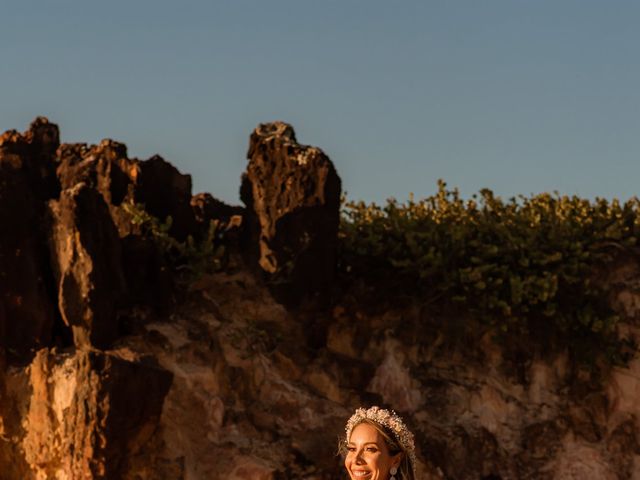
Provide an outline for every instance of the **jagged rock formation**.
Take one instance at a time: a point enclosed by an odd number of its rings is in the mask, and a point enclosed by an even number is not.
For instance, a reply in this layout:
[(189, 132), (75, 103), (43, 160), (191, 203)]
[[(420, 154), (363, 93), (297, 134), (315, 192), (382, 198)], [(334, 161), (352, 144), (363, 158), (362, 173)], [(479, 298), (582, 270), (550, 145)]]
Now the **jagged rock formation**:
[(251, 135), (248, 155), (249, 163), (242, 181), (241, 197), (247, 208), (247, 227), (251, 237), (248, 247), (249, 253), (265, 274), (276, 297), (288, 302), (295, 302), (304, 295), (326, 289), (333, 278), (335, 267), (341, 186), (340, 180), (331, 161), (319, 148), (298, 145), (293, 128), (286, 123), (276, 122), (259, 125)]
[(2, 479), (55, 478), (64, 479), (121, 478), (133, 454), (145, 443), (157, 426), (164, 398), (172, 382), (172, 374), (158, 366), (154, 358), (107, 352), (131, 325), (134, 310), (168, 305), (173, 289), (169, 270), (155, 243), (142, 235), (124, 204), (131, 206), (142, 203), (157, 216), (176, 218), (168, 232), (179, 240), (195, 234), (214, 218), (201, 213), (197, 221), (191, 203), (191, 179), (157, 156), (143, 162), (127, 158), (125, 145), (106, 140), (97, 146), (59, 144), (58, 127), (39, 117), (23, 135), (11, 130), (0, 137), (0, 320), (2, 373), (0, 380), (0, 468)]
[[(281, 123), (262, 125), (252, 134), (248, 170), (241, 190), (248, 209), (228, 206), (207, 194), (191, 196), (190, 179), (157, 156), (146, 162), (128, 158), (124, 145), (108, 140), (96, 146), (60, 145), (57, 127), (40, 117), (24, 135), (11, 131), (0, 137), (0, 476), (3, 480), (62, 479), (190, 480), (199, 479), (330, 479), (343, 475), (335, 447), (345, 419), (357, 405), (385, 404), (401, 412), (417, 436), (420, 479), (640, 479), (640, 403), (640, 359), (608, 371), (583, 369), (562, 352), (525, 357), (494, 341), (487, 326), (460, 330), (455, 325), (474, 325), (474, 319), (436, 312), (415, 301), (400, 305), (363, 303), (357, 286), (344, 282), (329, 304), (289, 308), (302, 298), (323, 290), (333, 280), (340, 181), (332, 165), (319, 149), (297, 145), (291, 126)], [(184, 290), (176, 290), (170, 266), (158, 244), (133, 221), (131, 206), (142, 202), (161, 219), (172, 216), (172, 238), (205, 237), (212, 219), (227, 233), (228, 261), (225, 270), (203, 276)], [(609, 266), (602, 278), (611, 286), (611, 304), (624, 320), (621, 329), (637, 334), (640, 317), (640, 264), (634, 256)]]
[(58, 143), (57, 129), (53, 128), (44, 120), (38, 119), (24, 137), (13, 130), (0, 136), (0, 225), (2, 225), (0, 247), (0, 330), (2, 346), (10, 354), (25, 355), (32, 349), (43, 347), (50, 342), (54, 320), (54, 304), (49, 292), (46, 244), (42, 241), (46, 234), (41, 227), (47, 200), (57, 194), (58, 188), (52, 157)]
[(120, 239), (103, 197), (85, 183), (78, 183), (72, 187), (62, 190), (59, 200), (51, 200), (50, 207), (52, 221), (51, 244), (54, 276), (58, 289), (58, 305), (64, 324), (71, 326), (75, 345), (107, 348), (118, 336), (116, 316), (116, 308), (125, 288), (124, 278), (121, 265), (122, 259)]
[(99, 145), (89, 147), (84, 144), (74, 144), (62, 145), (59, 150), (57, 160), (57, 174), (64, 188), (70, 188), (81, 182), (100, 192), (109, 208), (112, 216), (121, 236), (136, 232), (132, 227), (130, 215), (119, 207), (124, 202), (144, 205), (147, 212), (164, 221), (168, 217), (172, 217), (171, 234), (182, 240), (195, 231), (195, 215), (190, 205), (191, 199), (191, 176), (180, 174), (177, 169), (160, 157), (155, 156), (145, 161), (128, 159), (126, 146), (112, 140), (103, 140)]

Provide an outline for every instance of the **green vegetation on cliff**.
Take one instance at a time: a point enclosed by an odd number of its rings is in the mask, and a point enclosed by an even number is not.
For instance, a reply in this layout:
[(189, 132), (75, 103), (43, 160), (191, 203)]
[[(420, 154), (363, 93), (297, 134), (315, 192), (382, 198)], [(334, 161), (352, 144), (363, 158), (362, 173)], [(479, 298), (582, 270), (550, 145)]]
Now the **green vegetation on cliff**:
[(221, 235), (218, 231), (220, 222), (216, 220), (209, 221), (209, 227), (203, 238), (195, 240), (190, 234), (185, 241), (180, 241), (169, 234), (173, 220), (170, 215), (163, 221), (147, 212), (144, 205), (124, 202), (121, 207), (130, 215), (131, 224), (140, 229), (140, 233), (143, 237), (152, 238), (159, 249), (164, 258), (177, 274), (176, 279), (183, 283), (188, 283), (198, 278), (203, 274), (218, 271), (222, 269), (226, 259), (226, 253), (221, 241)]
[(457, 305), (507, 335), (527, 334), (534, 323), (568, 338), (588, 339), (589, 347), (604, 352), (614, 363), (622, 360), (615, 328), (618, 318), (610, 308), (605, 284), (596, 278), (600, 268), (621, 252), (635, 246), (640, 235), (640, 201), (634, 198), (624, 203), (602, 199), (590, 200), (547, 193), (529, 197), (522, 196), (504, 201), (486, 189), (466, 201), (461, 199), (457, 190), (448, 190), (441, 180), (437, 194), (419, 201), (410, 200), (403, 204), (390, 199), (384, 207), (360, 202), (346, 202), (342, 211), (340, 260), (342, 270), (357, 276), (373, 275), (388, 279), (387, 284), (402, 288), (426, 301)]
[[(361, 280), (379, 301), (407, 298), (434, 307), (453, 307), (472, 316), (493, 329), (504, 339), (527, 339), (543, 332), (546, 340), (552, 339), (569, 348), (574, 355), (588, 361), (600, 356), (614, 364), (627, 362), (631, 341), (619, 338), (616, 326), (619, 319), (612, 309), (607, 280), (602, 278), (614, 260), (632, 254), (640, 238), (640, 200), (634, 198), (623, 204), (616, 200), (591, 200), (545, 193), (530, 197), (521, 196), (504, 201), (487, 189), (467, 200), (461, 199), (456, 189), (449, 190), (441, 180), (436, 195), (417, 201), (411, 199), (405, 204), (390, 199), (385, 206), (360, 202), (344, 202), (340, 224), (338, 261), (342, 280)], [(223, 270), (227, 256), (218, 222), (213, 221), (207, 234), (196, 242), (191, 236), (181, 243), (170, 235), (171, 217), (162, 222), (146, 212), (143, 206), (125, 204), (125, 208), (142, 234), (154, 238), (168, 264), (187, 283), (204, 273)]]

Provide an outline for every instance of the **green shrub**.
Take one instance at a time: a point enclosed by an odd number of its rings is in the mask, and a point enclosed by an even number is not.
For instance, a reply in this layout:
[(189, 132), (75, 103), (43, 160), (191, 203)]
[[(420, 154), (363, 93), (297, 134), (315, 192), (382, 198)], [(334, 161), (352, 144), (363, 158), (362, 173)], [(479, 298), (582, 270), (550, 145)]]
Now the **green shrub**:
[[(635, 246), (640, 232), (639, 201), (635, 198), (623, 203), (598, 198), (594, 201), (548, 193), (527, 197), (521, 196), (505, 202), (486, 189), (464, 202), (456, 189), (447, 191), (445, 182), (439, 181), (437, 194), (416, 202), (412, 198), (405, 204), (390, 199), (384, 207), (360, 202), (348, 202), (343, 205), (341, 228), (341, 269), (351, 275), (364, 276), (375, 270), (421, 299), (457, 304), (505, 334), (528, 334), (533, 322), (544, 323), (561, 335), (592, 339), (595, 347), (607, 350), (617, 343), (615, 328), (618, 319), (608, 306), (606, 285), (595, 280), (594, 274), (619, 251)], [(615, 349), (607, 355), (616, 362)]]
[(216, 219), (211, 221), (206, 235), (198, 242), (191, 235), (183, 242), (179, 241), (169, 234), (173, 220), (169, 215), (164, 222), (147, 212), (142, 204), (123, 203), (122, 208), (131, 216), (131, 223), (139, 228), (142, 235), (152, 238), (169, 264), (178, 275), (177, 279), (183, 283), (189, 283), (204, 274), (222, 270), (226, 257), (225, 249), (218, 232), (219, 223)]

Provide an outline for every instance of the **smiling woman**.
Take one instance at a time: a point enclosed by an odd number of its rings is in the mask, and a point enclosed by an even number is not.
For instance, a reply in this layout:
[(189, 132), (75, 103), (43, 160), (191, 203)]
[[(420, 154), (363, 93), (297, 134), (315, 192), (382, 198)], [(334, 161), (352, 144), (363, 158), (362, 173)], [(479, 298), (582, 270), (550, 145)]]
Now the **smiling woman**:
[(368, 409), (358, 408), (345, 425), (346, 435), (342, 445), (342, 449), (345, 460), (345, 467), (351, 479), (378, 480), (415, 480), (415, 451), (413, 435), (408, 429), (400, 417), (394, 412), (374, 406)]

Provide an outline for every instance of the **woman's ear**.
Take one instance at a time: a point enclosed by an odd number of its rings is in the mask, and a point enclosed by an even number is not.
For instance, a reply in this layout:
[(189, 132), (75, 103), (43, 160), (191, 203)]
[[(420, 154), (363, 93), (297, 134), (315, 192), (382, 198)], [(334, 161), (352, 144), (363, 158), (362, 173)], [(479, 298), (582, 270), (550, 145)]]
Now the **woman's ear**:
[(400, 452), (395, 455), (392, 456), (391, 465), (393, 467), (399, 468), (403, 456), (403, 452)]

